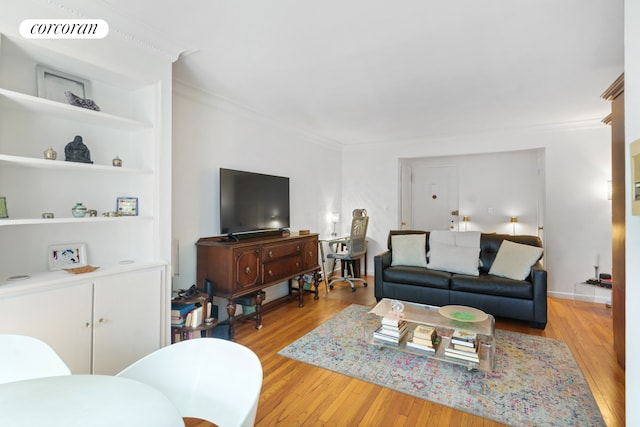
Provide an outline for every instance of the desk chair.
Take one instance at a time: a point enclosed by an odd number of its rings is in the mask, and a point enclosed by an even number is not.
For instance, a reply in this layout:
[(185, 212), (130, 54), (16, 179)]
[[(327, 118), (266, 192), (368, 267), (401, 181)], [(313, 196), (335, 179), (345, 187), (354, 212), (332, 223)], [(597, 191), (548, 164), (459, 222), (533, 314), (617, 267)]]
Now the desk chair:
[(254, 425), (263, 377), (262, 365), (256, 354), (248, 348), (234, 342), (215, 338), (200, 338), (178, 342), (160, 349), (141, 359), (116, 375), (144, 383), (157, 389), (166, 395), (179, 411), (182, 417), (198, 418), (212, 422), (219, 426), (249, 427)]
[[(329, 241), (329, 247), (332, 251), (327, 256), (328, 259), (339, 260), (344, 264), (341, 267), (341, 273), (345, 276), (335, 276), (329, 277), (328, 281), (330, 289), (333, 289), (334, 282), (347, 281), (351, 287), (352, 291), (356, 290), (354, 283), (356, 281), (361, 281), (366, 288), (367, 281), (356, 276), (353, 266), (358, 259), (366, 253), (367, 244), (366, 239), (366, 234), (369, 218), (365, 209), (356, 209), (353, 211), (350, 236), (346, 238), (333, 240)], [(343, 268), (346, 263), (347, 269)], [(343, 273), (346, 269), (347, 273)]]
[(65, 363), (53, 349), (47, 344), (40, 340), (29, 336), (17, 335), (0, 335), (0, 384), (23, 380), (47, 377), (67, 375), (71, 374), (70, 370)]

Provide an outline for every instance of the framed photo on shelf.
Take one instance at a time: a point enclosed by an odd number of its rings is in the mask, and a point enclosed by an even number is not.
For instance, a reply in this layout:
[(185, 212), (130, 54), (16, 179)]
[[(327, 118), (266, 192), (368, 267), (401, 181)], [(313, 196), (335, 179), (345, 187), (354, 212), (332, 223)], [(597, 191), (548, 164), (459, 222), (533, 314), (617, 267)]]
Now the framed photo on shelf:
[(0, 197), (0, 219), (4, 219), (8, 218), (8, 214), (6, 201), (6, 197)]
[(82, 267), (87, 265), (86, 248), (86, 243), (70, 243), (66, 244), (52, 245), (48, 247), (49, 270), (52, 271), (68, 268)]
[(36, 67), (37, 79), (37, 85), (38, 97), (68, 104), (68, 100), (65, 94), (66, 91), (70, 91), (75, 95), (81, 98), (89, 98), (90, 84), (89, 80), (85, 79), (60, 71), (49, 68), (43, 65), (38, 64)]
[(132, 197), (119, 197), (117, 200), (117, 206), (116, 211), (123, 216), (138, 216), (138, 198)]

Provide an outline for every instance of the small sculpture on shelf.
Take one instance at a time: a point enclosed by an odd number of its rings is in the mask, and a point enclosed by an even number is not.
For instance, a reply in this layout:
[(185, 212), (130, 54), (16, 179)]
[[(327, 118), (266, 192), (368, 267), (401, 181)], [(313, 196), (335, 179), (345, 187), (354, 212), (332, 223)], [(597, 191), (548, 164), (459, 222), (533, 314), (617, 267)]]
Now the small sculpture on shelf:
[(83, 142), (82, 136), (75, 136), (74, 140), (68, 143), (65, 147), (65, 160), (72, 162), (89, 163), (93, 163), (90, 159), (90, 152), (87, 146)]
[(115, 167), (121, 167), (122, 165), (122, 160), (118, 157), (120, 156), (116, 156), (112, 161), (112, 165)]
[(56, 160), (57, 158), (57, 152), (50, 146), (48, 149), (43, 152), (44, 156), (44, 159), (51, 160)]
[(92, 110), (96, 111), (100, 111), (99, 107), (93, 100), (86, 98), (82, 98), (76, 95), (70, 91), (65, 91), (64, 93), (70, 105)]

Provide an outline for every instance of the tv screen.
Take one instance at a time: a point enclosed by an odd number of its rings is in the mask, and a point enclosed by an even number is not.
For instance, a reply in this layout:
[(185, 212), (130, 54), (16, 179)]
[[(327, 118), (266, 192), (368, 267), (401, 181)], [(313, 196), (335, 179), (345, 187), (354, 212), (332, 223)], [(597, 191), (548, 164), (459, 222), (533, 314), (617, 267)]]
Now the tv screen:
[(289, 178), (235, 170), (220, 168), (220, 225), (221, 233), (228, 234), (243, 233), (257, 231), (275, 230), (289, 227)]

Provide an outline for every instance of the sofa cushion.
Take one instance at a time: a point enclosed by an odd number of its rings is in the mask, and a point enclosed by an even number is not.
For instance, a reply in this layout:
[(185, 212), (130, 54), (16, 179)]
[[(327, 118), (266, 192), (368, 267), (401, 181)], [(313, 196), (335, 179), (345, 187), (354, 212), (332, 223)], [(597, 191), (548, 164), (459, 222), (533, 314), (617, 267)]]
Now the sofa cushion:
[(426, 234), (396, 235), (391, 237), (392, 243), (392, 266), (406, 266), (427, 267), (426, 254)]
[(479, 277), (457, 274), (451, 276), (451, 290), (456, 291), (516, 298), (533, 300), (533, 287), (531, 283), (527, 281), (515, 280), (482, 273)]
[(431, 241), (430, 246), (428, 269), (432, 269), (477, 276), (478, 274), (478, 262), (480, 249), (471, 247), (453, 246)]
[(431, 270), (420, 267), (395, 266), (384, 269), (383, 274), (383, 281), (386, 282), (407, 284), (423, 286), (444, 289), (449, 289), (449, 282), (451, 275), (450, 273), (443, 271)]
[(530, 273), (531, 268), (541, 257), (543, 249), (539, 247), (516, 243), (506, 240), (504, 240), (501, 244), (495, 259), (489, 271), (489, 274), (508, 278), (516, 280), (525, 280)]

